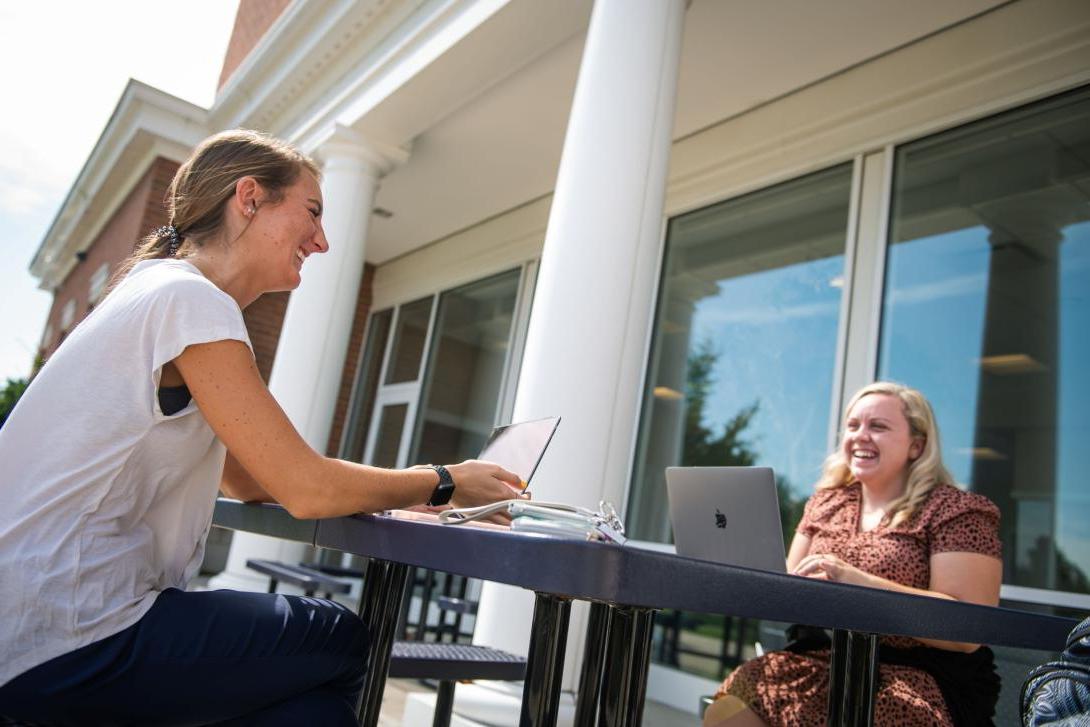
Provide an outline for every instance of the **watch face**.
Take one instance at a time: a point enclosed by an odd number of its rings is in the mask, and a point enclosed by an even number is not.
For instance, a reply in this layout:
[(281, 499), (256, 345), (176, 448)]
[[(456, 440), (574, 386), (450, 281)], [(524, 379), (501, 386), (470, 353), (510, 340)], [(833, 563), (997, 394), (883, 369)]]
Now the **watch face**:
[(432, 506), (445, 505), (451, 500), (455, 487), (453, 483), (449, 482), (441, 482), (433, 492), (428, 504)]

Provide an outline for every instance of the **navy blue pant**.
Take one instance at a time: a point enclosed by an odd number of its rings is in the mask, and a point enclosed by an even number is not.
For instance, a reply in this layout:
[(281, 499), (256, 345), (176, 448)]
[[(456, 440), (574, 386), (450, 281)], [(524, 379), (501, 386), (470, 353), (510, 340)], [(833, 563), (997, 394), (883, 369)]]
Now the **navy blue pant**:
[(365, 626), (355, 614), (337, 603), (315, 598), (227, 591), (187, 592), (172, 589), (161, 594), (140, 622), (119, 633), (32, 668), (0, 688), (0, 715), (17, 721), (56, 725), (356, 725), (354, 708), (362, 684), (369, 642)]

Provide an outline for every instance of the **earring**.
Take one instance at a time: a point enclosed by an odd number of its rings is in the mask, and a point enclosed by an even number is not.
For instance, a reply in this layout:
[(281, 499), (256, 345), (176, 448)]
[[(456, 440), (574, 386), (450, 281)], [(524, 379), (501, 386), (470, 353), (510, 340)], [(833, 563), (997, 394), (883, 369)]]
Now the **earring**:
[(251, 216), (256, 213), (256, 205), (252, 205), (248, 208), (247, 213), (250, 217)]

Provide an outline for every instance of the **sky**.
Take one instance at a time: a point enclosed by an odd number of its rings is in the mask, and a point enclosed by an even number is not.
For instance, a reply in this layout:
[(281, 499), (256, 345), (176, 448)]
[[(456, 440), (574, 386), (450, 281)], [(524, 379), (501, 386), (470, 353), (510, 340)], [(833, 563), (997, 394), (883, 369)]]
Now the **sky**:
[(239, 0), (188, 0), (182, 3), (159, 0), (105, 0), (87, 3), (80, 0), (0, 0), (0, 94), (5, 112), (0, 115), (0, 386), (5, 379), (28, 376), (51, 302), (51, 295), (40, 290), (27, 268), (68, 191), (94, 147), (131, 77), (204, 107), (211, 106)]

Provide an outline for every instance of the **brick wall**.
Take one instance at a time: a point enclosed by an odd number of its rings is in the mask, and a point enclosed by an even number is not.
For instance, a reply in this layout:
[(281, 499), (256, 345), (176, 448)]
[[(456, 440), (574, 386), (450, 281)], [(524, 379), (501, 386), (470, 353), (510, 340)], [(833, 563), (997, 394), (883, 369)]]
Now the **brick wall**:
[(221, 89), (230, 77), (289, 3), (291, 0), (240, 0), (231, 36), (228, 45), (217, 88)]
[[(168, 223), (164, 202), (167, 189), (178, 166), (175, 162), (158, 157), (134, 186), (118, 209), (85, 251), (86, 257), (73, 269), (54, 293), (54, 300), (47, 320), (48, 330), (52, 332), (48, 341), (43, 337), (39, 351), (42, 358), (50, 356), (63, 339), (93, 308), (90, 292), (91, 279), (103, 264), (108, 265), (111, 275), (120, 263), (129, 256), (141, 238), (155, 228)], [(61, 328), (61, 313), (70, 300), (75, 302), (75, 315), (67, 327)]]

